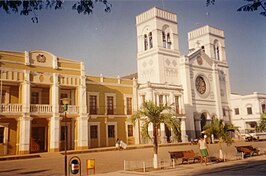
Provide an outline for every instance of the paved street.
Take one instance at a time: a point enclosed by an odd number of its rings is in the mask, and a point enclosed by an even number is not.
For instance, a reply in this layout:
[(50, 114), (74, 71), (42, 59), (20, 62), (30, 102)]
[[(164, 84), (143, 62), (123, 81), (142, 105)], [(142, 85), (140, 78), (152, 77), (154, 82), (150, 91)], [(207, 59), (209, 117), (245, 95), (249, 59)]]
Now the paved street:
[[(159, 148), (159, 157), (164, 163), (164, 168), (156, 171), (140, 172), (124, 171), (124, 160), (129, 161), (136, 161), (141, 162), (145, 161), (147, 165), (151, 162), (153, 154), (153, 149), (146, 145), (142, 146), (134, 146), (130, 147), (126, 150), (118, 151), (111, 148), (105, 148), (97, 149), (96, 153), (91, 149), (86, 151), (87, 153), (74, 154), (68, 155), (68, 160), (73, 156), (77, 156), (81, 159), (82, 165), (81, 164), (82, 175), (86, 175), (85, 164), (87, 159), (95, 159), (96, 171), (96, 175), (171, 175), (245, 175), (261, 175), (265, 174), (266, 155), (252, 157), (241, 160), (224, 162), (222, 163), (211, 163), (206, 166), (198, 163), (178, 165), (174, 168), (173, 168), (168, 165), (170, 160), (168, 151), (184, 150), (193, 149), (197, 153), (199, 148), (195, 145), (179, 145), (163, 146)], [(64, 156), (59, 153), (40, 153), (41, 158), (24, 159), (16, 160), (0, 161), (0, 175), (64, 175)], [(228, 147), (225, 145), (223, 146), (226, 156), (226, 158), (234, 160), (236, 159), (236, 150), (234, 146), (241, 145), (252, 145), (255, 147), (259, 147), (262, 151), (266, 151), (266, 142), (253, 142), (251, 143), (237, 142)], [(218, 156), (218, 144), (210, 144), (210, 156)]]

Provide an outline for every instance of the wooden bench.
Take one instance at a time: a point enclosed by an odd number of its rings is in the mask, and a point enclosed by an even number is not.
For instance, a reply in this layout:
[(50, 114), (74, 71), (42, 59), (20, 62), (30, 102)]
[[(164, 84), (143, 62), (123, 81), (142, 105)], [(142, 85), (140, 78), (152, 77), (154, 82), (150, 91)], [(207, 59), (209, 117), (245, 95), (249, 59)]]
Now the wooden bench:
[(181, 158), (182, 160), (182, 164), (186, 161), (188, 164), (189, 162), (189, 160), (193, 160), (194, 163), (196, 159), (197, 160), (200, 161), (201, 157), (196, 155), (195, 154), (193, 150), (189, 150), (187, 151), (169, 151), (170, 156), (171, 160), (178, 160), (176, 159)]
[(259, 151), (258, 149), (253, 147), (254, 146), (249, 145), (247, 146), (235, 146), (238, 153), (243, 153), (243, 157), (250, 156), (259, 155)]

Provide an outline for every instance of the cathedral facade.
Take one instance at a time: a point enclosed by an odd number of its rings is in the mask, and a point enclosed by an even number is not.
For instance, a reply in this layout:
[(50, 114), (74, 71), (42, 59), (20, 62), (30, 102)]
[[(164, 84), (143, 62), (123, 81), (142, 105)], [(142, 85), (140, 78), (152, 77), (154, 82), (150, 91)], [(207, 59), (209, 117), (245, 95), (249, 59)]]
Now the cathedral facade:
[[(174, 103), (178, 108), (177, 117), (181, 119), (182, 142), (192, 138), (198, 138), (205, 124), (213, 118), (220, 118), (227, 122), (230, 122), (229, 99), (230, 92), (229, 71), (226, 57), (224, 33), (222, 30), (209, 26), (204, 26), (188, 33), (188, 40), (189, 52), (186, 56), (180, 54), (178, 39), (178, 23), (176, 14), (155, 7), (136, 17), (137, 29), (137, 37), (138, 47), (137, 51), (138, 81), (139, 86), (138, 93), (138, 102), (142, 102), (142, 99), (154, 101), (156, 103), (161, 102), (170, 104)], [(162, 126), (161, 130), (166, 129)]]

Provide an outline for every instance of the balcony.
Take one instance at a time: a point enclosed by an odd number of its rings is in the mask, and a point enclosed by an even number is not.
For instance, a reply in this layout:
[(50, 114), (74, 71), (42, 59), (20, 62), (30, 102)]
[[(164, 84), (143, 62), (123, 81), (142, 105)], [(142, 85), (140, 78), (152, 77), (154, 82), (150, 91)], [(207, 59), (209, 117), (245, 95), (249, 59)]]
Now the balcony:
[(31, 104), (30, 107), (30, 112), (33, 113), (43, 114), (52, 113), (52, 105), (35, 104)]
[(3, 113), (13, 113), (11, 114), (21, 113), (22, 111), (22, 104), (1, 104), (0, 107), (0, 112)]
[[(18, 114), (22, 113), (22, 104), (1, 104), (0, 107), (0, 113), (3, 114)], [(30, 107), (30, 113), (35, 114), (52, 114), (52, 105), (46, 104), (31, 104)], [(79, 106), (73, 105), (68, 105), (68, 108), (67, 113), (72, 114), (78, 114), (79, 112)], [(59, 107), (59, 112), (64, 112), (64, 107), (62, 106)]]
[[(78, 114), (79, 112), (79, 106), (73, 105), (68, 105), (67, 113), (70, 114)], [(64, 112), (64, 106), (62, 106), (64, 105), (60, 106), (59, 112), (62, 113)]]

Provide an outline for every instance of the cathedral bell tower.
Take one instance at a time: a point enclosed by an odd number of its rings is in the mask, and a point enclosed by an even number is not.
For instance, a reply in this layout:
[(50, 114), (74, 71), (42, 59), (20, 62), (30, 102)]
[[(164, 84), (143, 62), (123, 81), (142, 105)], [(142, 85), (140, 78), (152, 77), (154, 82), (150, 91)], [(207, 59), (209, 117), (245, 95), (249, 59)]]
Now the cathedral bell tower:
[(180, 55), (179, 51), (178, 36), (177, 22), (177, 18), (176, 14), (155, 7), (141, 14), (136, 17), (137, 35), (137, 45), (138, 43), (137, 52), (138, 80), (140, 84), (149, 82), (156, 83), (163, 83), (178, 84), (178, 59)]

